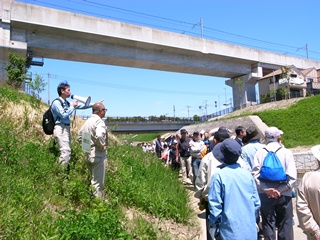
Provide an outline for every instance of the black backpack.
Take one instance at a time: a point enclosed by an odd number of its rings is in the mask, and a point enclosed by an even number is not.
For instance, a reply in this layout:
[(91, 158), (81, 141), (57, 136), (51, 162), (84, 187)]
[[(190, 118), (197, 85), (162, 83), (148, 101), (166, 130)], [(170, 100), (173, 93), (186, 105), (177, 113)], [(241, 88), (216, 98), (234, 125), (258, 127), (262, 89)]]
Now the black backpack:
[(46, 135), (52, 135), (54, 130), (55, 122), (56, 121), (53, 116), (51, 108), (52, 108), (52, 105), (55, 100), (59, 100), (62, 106), (63, 106), (63, 103), (61, 99), (60, 98), (56, 98), (52, 103), (49, 108), (43, 115), (42, 123), (43, 131), (44, 131)]

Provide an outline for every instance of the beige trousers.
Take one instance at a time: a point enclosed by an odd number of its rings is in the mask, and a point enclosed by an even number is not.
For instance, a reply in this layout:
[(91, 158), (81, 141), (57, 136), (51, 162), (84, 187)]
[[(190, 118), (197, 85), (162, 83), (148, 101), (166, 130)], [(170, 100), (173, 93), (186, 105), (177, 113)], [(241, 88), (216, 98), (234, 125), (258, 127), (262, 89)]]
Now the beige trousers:
[(92, 176), (91, 183), (95, 189), (94, 195), (97, 197), (102, 198), (104, 194), (103, 195), (105, 177), (106, 163), (106, 159), (103, 157), (90, 157), (88, 153), (87, 155), (87, 161), (86, 159), (88, 169), (89, 169), (91, 176)]
[(54, 135), (55, 139), (58, 144), (60, 150), (60, 154), (59, 161), (62, 166), (68, 165), (69, 161), (70, 161), (71, 151), (71, 143), (70, 126), (69, 126), (62, 124), (58, 124), (60, 125), (55, 125), (54, 130)]

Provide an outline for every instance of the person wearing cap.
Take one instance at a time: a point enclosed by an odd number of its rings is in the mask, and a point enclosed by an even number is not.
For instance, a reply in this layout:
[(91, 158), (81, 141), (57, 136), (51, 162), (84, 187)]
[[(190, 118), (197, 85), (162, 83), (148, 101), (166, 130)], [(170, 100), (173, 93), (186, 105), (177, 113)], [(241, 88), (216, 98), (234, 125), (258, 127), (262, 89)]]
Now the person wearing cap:
[(262, 144), (260, 141), (261, 137), (259, 133), (259, 132), (255, 126), (251, 126), (246, 129), (246, 139), (247, 143), (246, 145), (242, 147), (242, 152), (241, 157), (247, 165), (247, 170), (250, 171), (252, 170), (254, 156), (258, 150), (265, 147), (265, 144)]
[(200, 138), (200, 135), (198, 131), (196, 131), (193, 133), (193, 137), (189, 144), (190, 150), (190, 154), (192, 158), (191, 165), (192, 165), (193, 183), (193, 184), (195, 188), (195, 183), (196, 177), (198, 174), (199, 168), (201, 161), (201, 154), (205, 149), (206, 151), (206, 147), (204, 143)]
[(304, 230), (307, 235), (307, 240), (320, 240), (320, 145), (315, 145), (317, 146), (312, 147), (312, 152), (316, 160), (316, 166), (318, 166), (315, 171), (305, 173), (298, 186), (297, 191), (297, 203), (296, 208), (299, 221), (299, 226)]
[(260, 202), (255, 182), (251, 174), (247, 171), (241, 168), (237, 162), (241, 153), (241, 147), (235, 140), (228, 138), (223, 141), (220, 145), (221, 160), (225, 163), (219, 166), (220, 170), (215, 172), (212, 177), (208, 195), (209, 208), (210, 214), (209, 213), (210, 233), (212, 238), (222, 239), (245, 240), (257, 239), (256, 214), (260, 206)]
[(169, 147), (171, 145), (173, 141), (178, 141), (176, 139), (176, 135), (172, 135), (170, 136)]
[(201, 159), (203, 159), (210, 151), (210, 145), (209, 140), (205, 140), (203, 141), (206, 147), (207, 148), (203, 151), (202, 151), (201, 155)]
[(206, 224), (207, 234), (207, 240), (212, 240), (211, 236), (209, 233), (209, 222), (208, 218), (209, 214), (208, 201), (208, 197), (209, 187), (213, 173), (221, 169), (216, 167), (224, 163), (221, 157), (220, 148), (221, 142), (222, 142), (229, 137), (229, 133), (225, 130), (217, 130), (214, 134), (213, 142), (215, 146), (212, 151), (211, 151), (206, 155), (204, 157), (201, 161), (199, 168), (198, 175), (196, 176), (195, 185), (196, 191), (194, 197), (199, 198), (199, 208), (201, 211), (205, 209)]
[(174, 140), (173, 141), (172, 140), (170, 144), (169, 157), (169, 162), (171, 162), (172, 171), (173, 170), (179, 170), (180, 166), (180, 164), (179, 157), (178, 157), (176, 148), (177, 146), (177, 142), (178, 141)]
[(190, 138), (188, 137), (188, 133), (186, 129), (184, 129), (184, 128), (180, 130), (181, 137), (178, 142), (177, 148), (179, 153), (181, 165), (181, 173), (183, 178), (183, 182), (186, 184), (192, 184), (191, 180), (189, 178), (189, 174), (192, 168), (191, 165), (191, 159), (189, 143), (190, 143)]
[[(252, 172), (254, 178), (256, 183), (261, 203), (260, 213), (261, 213), (263, 233), (265, 239), (293, 239), (293, 226), (292, 221), (293, 217), (292, 200), (292, 190), (297, 177), (297, 172), (295, 163), (292, 152), (280, 144), (283, 132), (276, 127), (268, 127), (265, 131), (266, 147), (258, 150), (254, 158)], [(283, 182), (276, 182), (260, 180), (260, 172), (265, 158), (269, 151), (276, 152), (276, 153), (287, 176), (287, 181)], [(277, 238), (276, 235), (276, 228), (277, 230)]]

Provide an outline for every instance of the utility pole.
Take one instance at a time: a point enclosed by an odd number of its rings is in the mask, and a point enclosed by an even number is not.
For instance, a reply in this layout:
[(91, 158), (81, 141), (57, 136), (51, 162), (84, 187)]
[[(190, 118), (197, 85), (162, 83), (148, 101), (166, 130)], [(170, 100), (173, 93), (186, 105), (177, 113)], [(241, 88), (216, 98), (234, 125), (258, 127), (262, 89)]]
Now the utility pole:
[(272, 75), (273, 79), (274, 93), (274, 100), (276, 103), (276, 92), (275, 85), (275, 81), (274, 70), (273, 73), (273, 77)]
[(48, 73), (48, 103), (50, 106), (50, 73)]
[(306, 43), (306, 50), (307, 60), (308, 58), (308, 45)]
[(207, 100), (204, 101), (205, 105), (205, 109), (206, 119), (207, 121)]
[(188, 120), (189, 118), (189, 110), (190, 106), (187, 106), (188, 110)]
[(201, 37), (204, 38), (203, 29), (203, 23), (202, 18), (200, 18), (200, 22), (201, 32)]
[(175, 105), (173, 105), (174, 118), (175, 120)]
[(214, 101), (216, 110), (216, 115), (215, 113), (216, 117), (218, 112), (217, 107), (217, 101)]

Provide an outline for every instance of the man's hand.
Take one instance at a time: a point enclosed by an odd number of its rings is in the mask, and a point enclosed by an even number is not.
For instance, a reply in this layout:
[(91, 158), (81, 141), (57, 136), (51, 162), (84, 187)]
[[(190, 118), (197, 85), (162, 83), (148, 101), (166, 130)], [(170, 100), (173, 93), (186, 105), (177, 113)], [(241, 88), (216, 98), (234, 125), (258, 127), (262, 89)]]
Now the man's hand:
[(75, 108), (78, 104), (78, 100), (74, 100), (74, 101), (71, 105)]
[(209, 233), (212, 239), (215, 239), (217, 232), (217, 227), (215, 224), (214, 226), (210, 226), (209, 229)]
[(267, 194), (268, 198), (276, 198), (276, 199), (280, 197), (281, 195), (281, 194), (277, 189), (273, 188), (269, 188), (267, 189), (266, 189), (263, 191)]

